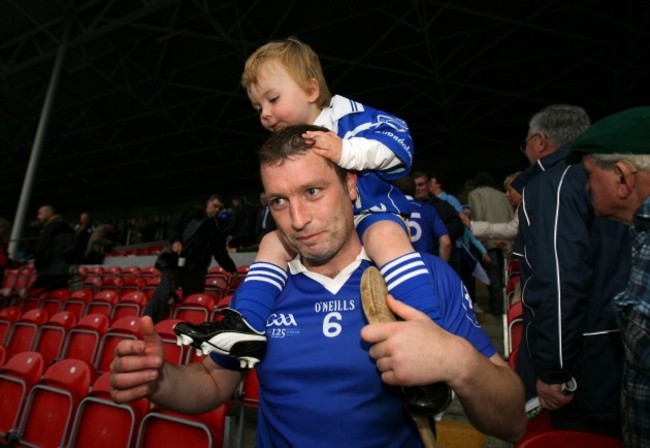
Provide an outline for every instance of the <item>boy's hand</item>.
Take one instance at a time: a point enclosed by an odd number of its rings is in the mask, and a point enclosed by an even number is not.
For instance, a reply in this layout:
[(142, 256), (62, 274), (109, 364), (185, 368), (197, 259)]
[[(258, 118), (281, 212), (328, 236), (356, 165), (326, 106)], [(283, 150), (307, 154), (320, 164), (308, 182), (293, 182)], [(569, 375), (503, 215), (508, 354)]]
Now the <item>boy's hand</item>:
[(314, 131), (307, 131), (301, 136), (307, 140), (313, 140), (314, 144), (313, 149), (315, 153), (329, 160), (338, 165), (341, 161), (342, 149), (342, 139), (332, 132)]

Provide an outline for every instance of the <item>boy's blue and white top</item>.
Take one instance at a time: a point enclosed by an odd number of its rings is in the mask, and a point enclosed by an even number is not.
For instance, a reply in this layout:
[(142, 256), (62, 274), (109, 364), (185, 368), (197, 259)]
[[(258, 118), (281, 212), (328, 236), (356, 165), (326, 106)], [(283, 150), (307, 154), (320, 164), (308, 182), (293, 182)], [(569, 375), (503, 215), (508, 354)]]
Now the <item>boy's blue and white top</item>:
[[(361, 328), (367, 324), (360, 301), (360, 281), (362, 273), (371, 263), (363, 252), (334, 279), (308, 271), (298, 258), (291, 262), (289, 279), (267, 322), (268, 347), (265, 359), (256, 366), (261, 386), (256, 447), (334, 447), (382, 447), (421, 446), (419, 435), (411, 417), (407, 415), (394, 388), (383, 383), (374, 361), (368, 354), (369, 347), (360, 337)], [(442, 316), (437, 323), (448, 331), (466, 339), (488, 358), (497, 352), (478, 324), (465, 288), (459, 278), (445, 262), (434, 256), (423, 255), (423, 260), (436, 279), (436, 289), (428, 297), (410, 305), (428, 314), (435, 312)], [(213, 353), (211, 358), (224, 366), (228, 362)]]
[(392, 185), (391, 181), (408, 175), (412, 165), (414, 148), (412, 139), (406, 122), (386, 112), (380, 111), (337, 95), (332, 98), (329, 108), (325, 108), (313, 124), (330, 129), (343, 139), (342, 157), (339, 165), (344, 168), (359, 171), (358, 187), (359, 197), (355, 204), (355, 213), (370, 212), (383, 212), (395, 214), (408, 215), (411, 210), (410, 204), (401, 191)]

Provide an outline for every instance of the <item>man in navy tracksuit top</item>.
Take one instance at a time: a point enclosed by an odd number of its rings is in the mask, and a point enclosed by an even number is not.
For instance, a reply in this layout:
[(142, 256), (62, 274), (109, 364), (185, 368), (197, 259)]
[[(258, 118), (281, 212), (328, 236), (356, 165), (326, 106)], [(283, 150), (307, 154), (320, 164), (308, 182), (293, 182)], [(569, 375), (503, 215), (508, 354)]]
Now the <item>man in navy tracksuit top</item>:
[[(565, 159), (570, 151), (570, 143), (589, 126), (589, 118), (584, 110), (576, 106), (554, 105), (542, 110), (531, 119), (527, 137), (522, 147), (532, 165), (518, 180), (525, 185), (519, 213), (519, 233), (514, 252), (520, 257), (522, 269), (522, 301), (524, 305), (524, 333), (518, 360), (517, 371), (525, 383), (527, 398), (538, 396), (543, 407), (550, 410), (554, 426), (561, 429), (574, 429), (620, 436), (620, 387), (623, 351), (611, 304), (613, 296), (625, 287), (629, 271), (630, 245), (626, 226), (595, 215), (586, 185), (588, 177), (581, 165), (567, 165)], [(562, 392), (562, 385), (574, 378), (578, 389), (573, 393)]]

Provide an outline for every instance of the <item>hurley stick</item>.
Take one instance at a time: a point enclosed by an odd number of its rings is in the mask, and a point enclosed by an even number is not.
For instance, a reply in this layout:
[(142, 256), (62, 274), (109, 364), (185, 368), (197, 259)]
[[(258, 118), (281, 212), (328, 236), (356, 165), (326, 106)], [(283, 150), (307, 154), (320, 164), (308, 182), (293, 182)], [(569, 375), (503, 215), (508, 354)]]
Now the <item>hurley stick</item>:
[[(378, 269), (374, 267), (369, 267), (364, 271), (361, 281), (361, 296), (362, 306), (366, 317), (369, 323), (376, 323), (396, 321), (395, 316), (388, 307), (386, 300), (388, 292), (385, 282)], [(435, 438), (427, 417), (425, 416), (412, 416), (414, 419), (425, 448), (435, 448)]]

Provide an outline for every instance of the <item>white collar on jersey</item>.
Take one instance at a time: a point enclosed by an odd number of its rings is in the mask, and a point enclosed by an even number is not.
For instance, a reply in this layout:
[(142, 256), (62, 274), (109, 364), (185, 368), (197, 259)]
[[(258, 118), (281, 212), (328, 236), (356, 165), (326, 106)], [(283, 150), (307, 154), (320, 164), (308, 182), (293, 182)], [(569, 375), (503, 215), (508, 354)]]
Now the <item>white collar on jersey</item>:
[(358, 268), (362, 261), (366, 260), (370, 260), (363, 248), (354, 261), (344, 268), (336, 277), (332, 278), (310, 271), (302, 263), (299, 255), (288, 263), (291, 275), (296, 275), (301, 273), (322, 285), (326, 289), (333, 294), (336, 294), (346, 283), (354, 271)]

